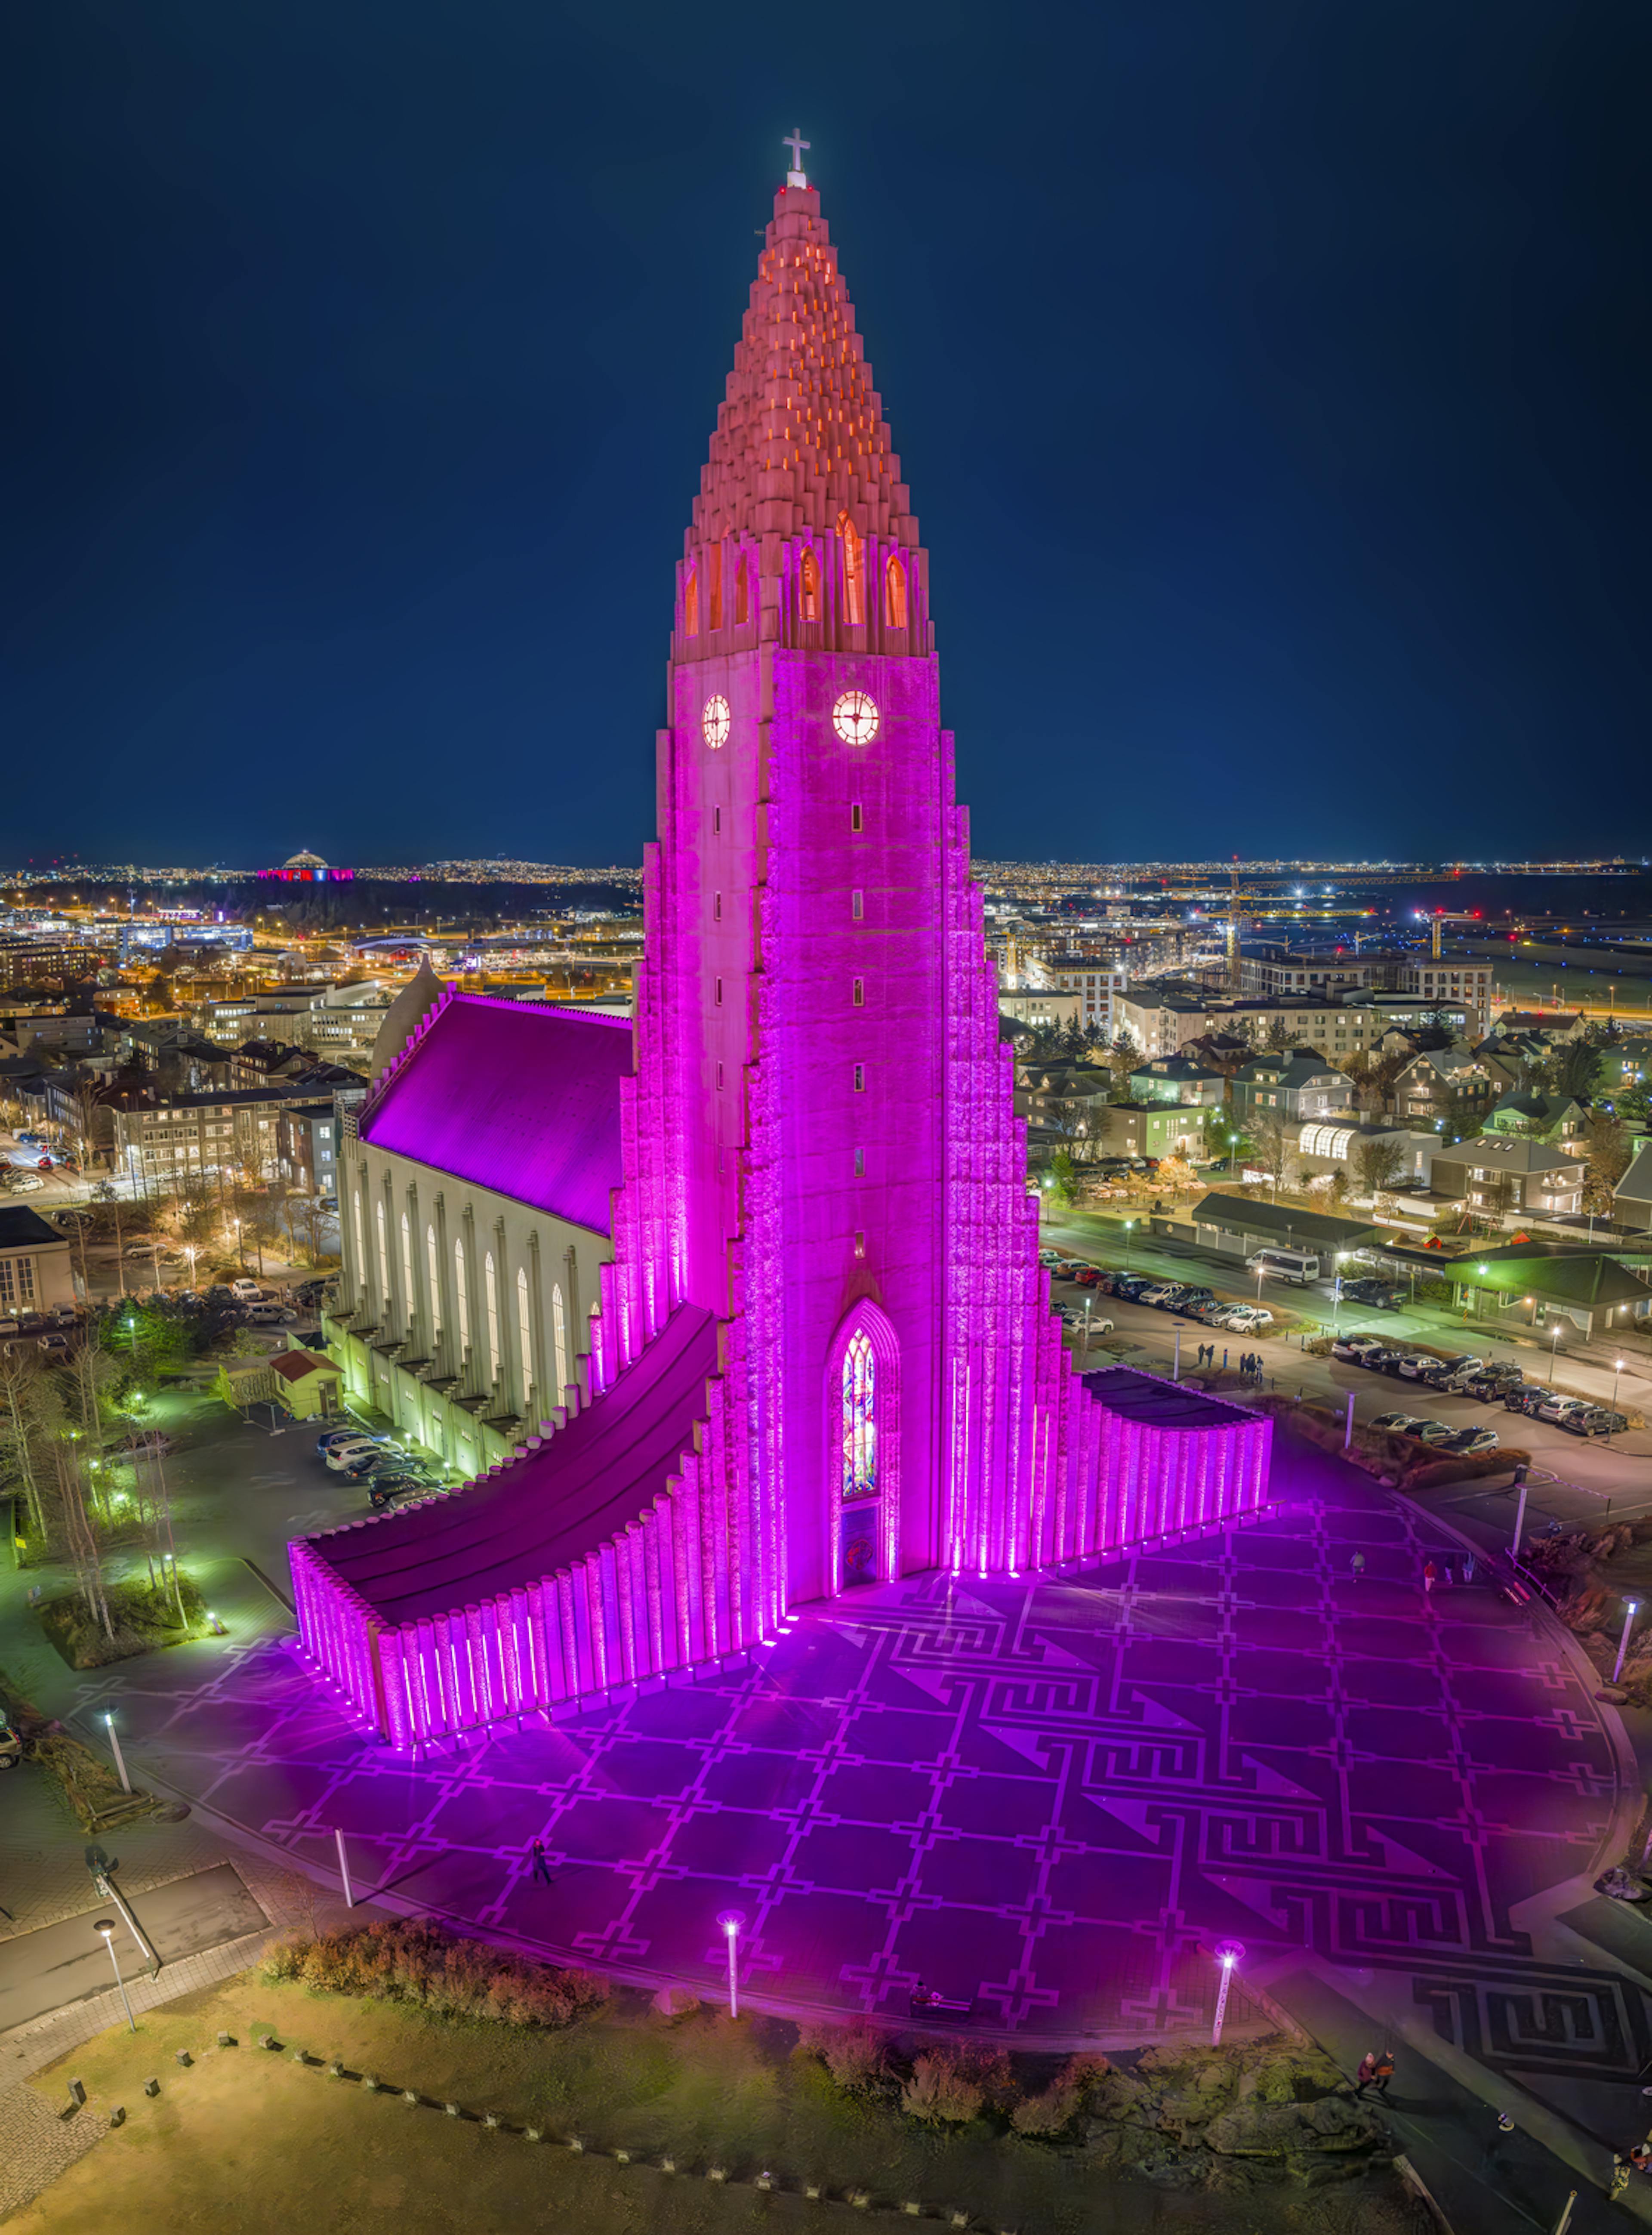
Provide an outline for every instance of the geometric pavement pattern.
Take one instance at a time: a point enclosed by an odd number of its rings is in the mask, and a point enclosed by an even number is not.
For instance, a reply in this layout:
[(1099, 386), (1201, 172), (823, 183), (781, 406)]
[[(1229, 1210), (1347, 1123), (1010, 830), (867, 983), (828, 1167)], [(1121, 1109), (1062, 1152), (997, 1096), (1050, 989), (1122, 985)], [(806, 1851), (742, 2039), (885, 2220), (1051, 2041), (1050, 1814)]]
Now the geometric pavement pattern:
[[(1622, 1971), (1545, 1960), (1511, 1916), (1520, 1903), (1600, 1867), (1624, 1774), (1618, 1743), (1544, 1609), (1511, 1606), (1485, 1578), (1424, 1592), (1423, 1563), (1463, 1549), (1425, 1515), (1332, 1462), (1281, 1439), (1266, 1515), (1077, 1574), (984, 1582), (928, 1575), (806, 1610), (751, 1660), (548, 1721), (537, 1715), (405, 1759), (362, 1737), (280, 1643), (154, 1656), (84, 1685), (82, 1711), (118, 1689), (128, 1751), (159, 1779), (325, 1872), (342, 1829), (357, 1885), (560, 1958), (716, 1994), (726, 1955), (717, 1913), (739, 1906), (744, 1987), (770, 2005), (907, 2019), (914, 1982), (974, 2005), (970, 2022), (1026, 2042), (1136, 2042), (1210, 2022), (1216, 1942), (1242, 1939), (1249, 1970), (1301, 1950), (1399, 1984), (1444, 2039), (1510, 2074), (1627, 2080), (1649, 2053), (1647, 1997)], [(544, 1838), (555, 1880), (534, 1883), (526, 1846)]]

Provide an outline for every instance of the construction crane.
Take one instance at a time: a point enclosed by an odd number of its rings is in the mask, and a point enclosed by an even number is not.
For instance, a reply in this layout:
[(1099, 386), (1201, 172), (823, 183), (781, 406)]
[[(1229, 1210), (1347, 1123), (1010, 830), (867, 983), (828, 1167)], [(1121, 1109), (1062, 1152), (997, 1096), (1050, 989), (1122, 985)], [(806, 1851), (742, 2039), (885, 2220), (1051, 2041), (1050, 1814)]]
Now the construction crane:
[(1243, 925), (1249, 919), (1245, 904), (1255, 906), (1277, 902), (1279, 895), (1241, 889), (1240, 856), (1232, 856), (1230, 899), (1227, 923), (1227, 992), (1234, 997), (1242, 993), (1241, 940)]

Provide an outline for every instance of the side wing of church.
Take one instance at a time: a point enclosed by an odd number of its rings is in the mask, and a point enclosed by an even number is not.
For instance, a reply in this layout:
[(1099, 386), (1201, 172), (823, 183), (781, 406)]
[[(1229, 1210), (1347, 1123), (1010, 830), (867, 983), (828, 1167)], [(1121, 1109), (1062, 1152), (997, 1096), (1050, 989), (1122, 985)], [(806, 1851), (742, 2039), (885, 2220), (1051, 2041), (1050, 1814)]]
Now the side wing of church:
[[(940, 698), (926, 556), (814, 189), (795, 171), (778, 193), (677, 577), (665, 728), (658, 737), (658, 842), (648, 849), (633, 1065), (608, 1067), (609, 1047), (567, 1045), (554, 1124), (482, 1077), (466, 1123), (500, 1135), (471, 1149), (493, 1193), (593, 1235), (579, 1311), (550, 1381), (528, 1310), (520, 1343), (538, 1380), (448, 1311), (445, 1363), (493, 1419), (505, 1452), (462, 1491), (295, 1544), (292, 1555), (303, 1648), (360, 1716), (398, 1746), (748, 1650), (796, 1605), (932, 1568), (984, 1576), (1087, 1558), (1255, 1509), (1266, 1496), (1270, 1424), (1249, 1412), (1133, 1373), (1074, 1376), (1040, 1268), (1019, 1124)], [(341, 1172), (348, 1314), (391, 1352), (423, 1342), (435, 1310), (414, 1249), (399, 1286), (395, 1252), (351, 1228), (357, 1186), (386, 1199), (373, 1154), (417, 1155), (441, 1175), (440, 1126), (397, 1131), (411, 1108), (440, 1109), (435, 1070), (466, 1002), (436, 1007), (367, 1102)], [(611, 1207), (588, 1202), (605, 1091), (619, 1146)], [(605, 1029), (597, 1020), (546, 1015), (543, 1039)], [(586, 1156), (564, 1136), (587, 1121)]]

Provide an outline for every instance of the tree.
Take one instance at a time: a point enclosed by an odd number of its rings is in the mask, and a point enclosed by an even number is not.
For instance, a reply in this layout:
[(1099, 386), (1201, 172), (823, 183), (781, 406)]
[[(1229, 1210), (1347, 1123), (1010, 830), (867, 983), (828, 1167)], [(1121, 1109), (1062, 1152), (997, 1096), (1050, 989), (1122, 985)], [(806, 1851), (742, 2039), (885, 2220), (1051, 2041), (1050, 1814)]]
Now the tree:
[(1373, 1196), (1392, 1186), (1398, 1176), (1405, 1161), (1404, 1145), (1394, 1137), (1380, 1136), (1362, 1143), (1357, 1150), (1359, 1182), (1362, 1190)]
[(1636, 1083), (1623, 1088), (1614, 1098), (1613, 1107), (1616, 1115), (1629, 1123), (1652, 1129), (1652, 1086), (1645, 1083)]
[(1275, 1111), (1254, 1111), (1249, 1122), (1249, 1147), (1247, 1161), (1277, 1187), (1284, 1174), (1288, 1146), (1284, 1123)]
[(1550, 1074), (1553, 1091), (1586, 1103), (1596, 1096), (1605, 1068), (1605, 1060), (1600, 1050), (1583, 1039), (1560, 1044), (1554, 1051), (1546, 1067)]
[(1267, 1052), (1283, 1053), (1293, 1045), (1283, 1019), (1275, 1016), (1268, 1019), (1263, 1040), (1263, 1047)]
[(1633, 1154), (1632, 1137), (1620, 1118), (1612, 1111), (1602, 1110), (1591, 1116), (1589, 1130), (1584, 1199), (1587, 1208), (1597, 1216), (1609, 1216), (1613, 1207), (1613, 1190), (1628, 1168)]

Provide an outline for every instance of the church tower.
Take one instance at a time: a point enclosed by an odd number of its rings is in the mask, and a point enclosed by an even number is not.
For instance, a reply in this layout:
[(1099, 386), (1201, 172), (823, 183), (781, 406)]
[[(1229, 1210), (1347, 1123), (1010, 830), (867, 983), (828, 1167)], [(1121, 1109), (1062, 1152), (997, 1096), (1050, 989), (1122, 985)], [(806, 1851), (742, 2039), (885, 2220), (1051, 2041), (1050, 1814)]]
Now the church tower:
[[(1256, 1507), (1266, 1492), (1268, 1422), (1144, 1374), (1074, 1375), (1037, 1261), (1037, 1223), (967, 839), (941, 710), (927, 559), (815, 190), (795, 168), (777, 194), (676, 578), (664, 731), (657, 737), (659, 840), (647, 849), (632, 1074), (618, 1080), (620, 1182), (580, 1374), (541, 1431), (459, 1496), (294, 1545), (292, 1568), (305, 1653), (359, 1714), (399, 1745), (713, 1662), (772, 1637), (790, 1609), (931, 1569), (983, 1576), (1091, 1557)], [(563, 1159), (580, 1164), (615, 1089), (586, 1019), (545, 1016), (540, 1035), (576, 1124)], [(450, 1002), (382, 1072), (358, 1121), (370, 1146), (449, 1023)]]

